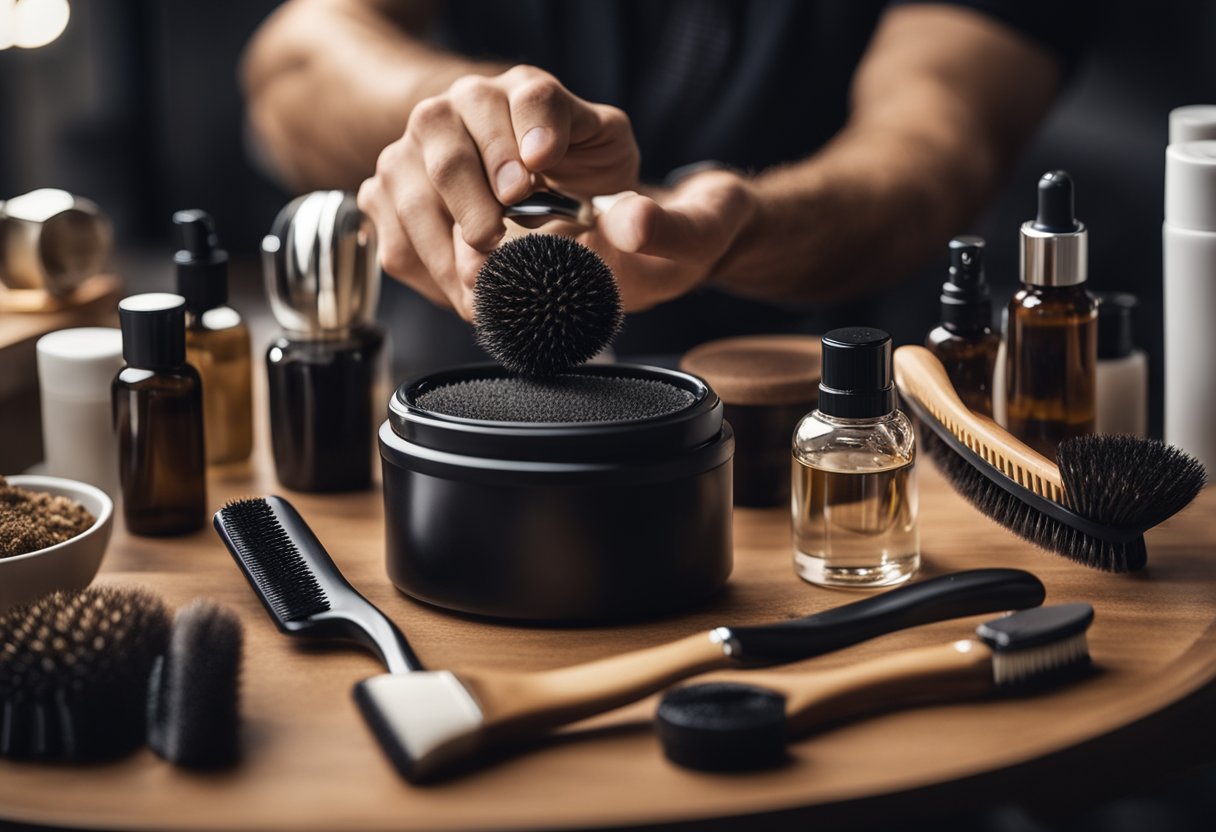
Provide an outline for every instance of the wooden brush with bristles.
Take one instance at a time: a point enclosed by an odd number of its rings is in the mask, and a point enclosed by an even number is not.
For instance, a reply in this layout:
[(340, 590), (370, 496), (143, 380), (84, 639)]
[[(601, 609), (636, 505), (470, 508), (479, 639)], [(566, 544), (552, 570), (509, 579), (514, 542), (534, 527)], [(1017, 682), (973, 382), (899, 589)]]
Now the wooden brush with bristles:
[(1192, 502), (1205, 483), (1203, 464), (1183, 451), (1159, 441), (1128, 436), (1083, 436), (1060, 443), (1056, 464), (1034, 451), (991, 420), (969, 410), (957, 395), (941, 363), (925, 348), (907, 345), (896, 350), (894, 358), (896, 382), (905, 403), (919, 424), (919, 447), (931, 457), (954, 488), (980, 510), (1026, 540), (1091, 567), (1118, 573), (1142, 568), (1148, 559), (1143, 534)]

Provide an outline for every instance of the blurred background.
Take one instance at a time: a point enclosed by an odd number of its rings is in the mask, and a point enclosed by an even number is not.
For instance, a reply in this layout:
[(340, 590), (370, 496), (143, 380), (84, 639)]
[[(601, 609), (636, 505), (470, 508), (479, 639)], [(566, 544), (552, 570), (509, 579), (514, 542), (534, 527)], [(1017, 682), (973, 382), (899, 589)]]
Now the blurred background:
[[(22, 0), (19, 6), (43, 6), (49, 29), (70, 8), (70, 19), (57, 39), (39, 48), (0, 49), (0, 199), (41, 187), (59, 187), (96, 200), (115, 220), (119, 258), (135, 280), (170, 276), (170, 215), (176, 209), (195, 206), (210, 211), (234, 259), (251, 258), (278, 209), (291, 197), (260, 172), (249, 151), (237, 78), (238, 57), (256, 26), (277, 4), (268, 0), (217, 0), (206, 3), (170, 3), (141, 0)], [(1161, 433), (1161, 233), (1164, 149), (1170, 108), (1216, 99), (1216, 4), (1194, 0), (1159, 3), (1123, 1), (1106, 3), (1088, 57), (998, 198), (971, 229), (990, 241), (989, 272), (999, 305), (1016, 287), (1018, 225), (1033, 213), (1035, 180), (1046, 169), (1067, 168), (1078, 182), (1077, 215), (1090, 226), (1091, 288), (1132, 291), (1142, 299), (1137, 336), (1151, 358), (1151, 431)], [(937, 288), (944, 274), (944, 257), (883, 299), (830, 311), (837, 325), (863, 323), (887, 328), (899, 343), (917, 342), (938, 317)], [(408, 322), (390, 320), (402, 371), (427, 369), (409, 364)], [(234, 280), (256, 280), (256, 268), (234, 274)]]
[[(132, 289), (170, 288), (172, 277), (170, 217), (176, 208), (201, 207), (214, 215), (223, 242), (233, 255), (234, 303), (254, 319), (255, 353), (264, 349), (267, 322), (256, 318), (261, 289), (256, 252), (276, 213), (291, 196), (260, 171), (249, 150), (237, 77), (238, 56), (259, 22), (278, 4), (269, 0), (214, 0), (191, 3), (135, 0), (0, 0), (0, 200), (41, 187), (58, 187), (95, 200), (114, 220), (117, 241), (116, 270)], [(1161, 229), (1167, 112), (1180, 105), (1216, 101), (1216, 3), (1191, 0), (1158, 3), (1110, 0), (1094, 23), (1094, 42), (1062, 98), (989, 209), (970, 229), (989, 240), (989, 274), (998, 308), (1016, 287), (1018, 225), (1033, 214), (1035, 181), (1043, 171), (1064, 167), (1077, 180), (1077, 214), (1090, 228), (1091, 288), (1134, 292), (1141, 299), (1137, 338), (1150, 357), (1150, 432), (1161, 432)], [(919, 342), (938, 317), (938, 289), (945, 272), (944, 256), (880, 300), (829, 310), (838, 325), (866, 323), (889, 329), (898, 343)], [(1122, 803), (1076, 821), (1082, 828), (1189, 829), (1216, 814), (1210, 770), (1161, 796)], [(409, 364), (409, 322), (390, 312), (384, 322), (397, 344), (398, 374), (425, 368)], [(988, 827), (1015, 830), (1043, 828), (1013, 811), (987, 819)]]

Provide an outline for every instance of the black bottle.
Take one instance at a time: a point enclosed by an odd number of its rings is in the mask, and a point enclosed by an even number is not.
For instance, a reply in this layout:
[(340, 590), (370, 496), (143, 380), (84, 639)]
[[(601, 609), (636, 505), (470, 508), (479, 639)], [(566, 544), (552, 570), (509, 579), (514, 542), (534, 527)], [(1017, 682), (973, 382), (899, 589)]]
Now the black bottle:
[(385, 403), (373, 401), (379, 360), (384, 344), (384, 333), (368, 320), (375, 304), (378, 276), (374, 260), (374, 241), (370, 225), (356, 207), (353, 195), (337, 191), (311, 193), (293, 201), (279, 214), (272, 233), (263, 240), (264, 265), (272, 309), (285, 331), (270, 346), (266, 355), (273, 455), (279, 480), (286, 487), (297, 491), (324, 492), (364, 489), (372, 484), (375, 442), (374, 412)]
[(143, 535), (165, 535), (189, 532), (202, 527), (207, 519), (202, 383), (196, 370), (186, 362), (185, 329), (185, 300), (179, 295), (155, 293), (130, 296), (119, 303), (125, 365), (112, 383), (112, 414), (119, 447), (119, 474), (122, 487), (124, 516), (128, 532)]
[(992, 389), (995, 364), (1001, 339), (991, 328), (992, 306), (983, 266), (984, 240), (976, 236), (960, 236), (950, 240), (950, 263), (948, 280), (942, 285), (941, 302), (941, 324), (928, 334), (925, 345), (942, 363), (957, 393), (970, 410), (989, 417), (993, 415)]

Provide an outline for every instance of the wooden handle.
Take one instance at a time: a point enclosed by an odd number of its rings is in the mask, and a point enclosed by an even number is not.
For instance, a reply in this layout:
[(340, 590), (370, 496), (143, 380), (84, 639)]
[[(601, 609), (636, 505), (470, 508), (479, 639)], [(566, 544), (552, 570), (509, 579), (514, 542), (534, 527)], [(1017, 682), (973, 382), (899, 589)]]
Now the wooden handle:
[(894, 366), (897, 386), (905, 396), (911, 396), (960, 441), (1015, 482), (1050, 500), (1063, 504), (1064, 494), (1059, 469), (1053, 462), (1030, 448), (990, 419), (968, 409), (957, 394), (941, 362), (927, 348), (916, 346), (903, 346), (894, 351)]
[(715, 674), (705, 681), (729, 682), (771, 689), (785, 695), (788, 731), (791, 737), (801, 736), (818, 727), (862, 714), (901, 707), (912, 702), (979, 695), (993, 688), (991, 650), (976, 640), (962, 640), (949, 645), (908, 650), (837, 670), (796, 673), (760, 672)]
[(720, 644), (703, 632), (666, 644), (604, 659), (538, 673), (462, 672), (458, 674), (482, 709), (486, 733), (489, 737), (517, 740), (633, 702), (688, 677), (731, 664)]

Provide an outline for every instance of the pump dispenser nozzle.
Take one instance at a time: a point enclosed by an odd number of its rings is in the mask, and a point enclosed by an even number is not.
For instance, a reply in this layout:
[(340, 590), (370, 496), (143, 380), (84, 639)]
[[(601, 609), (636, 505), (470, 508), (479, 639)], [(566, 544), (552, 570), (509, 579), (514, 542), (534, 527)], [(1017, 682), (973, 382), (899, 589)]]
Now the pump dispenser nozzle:
[(984, 271), (984, 253), (985, 241), (980, 236), (964, 235), (953, 238), (949, 244), (949, 264), (948, 281), (942, 284), (941, 305), (943, 325), (952, 330), (978, 330), (991, 326), (991, 301)]
[(178, 249), (174, 256), (177, 274), (177, 292), (185, 298), (187, 311), (196, 316), (210, 309), (227, 304), (228, 295), (227, 276), (228, 253), (220, 247), (213, 220), (204, 210), (190, 209), (174, 212), (173, 221)]

